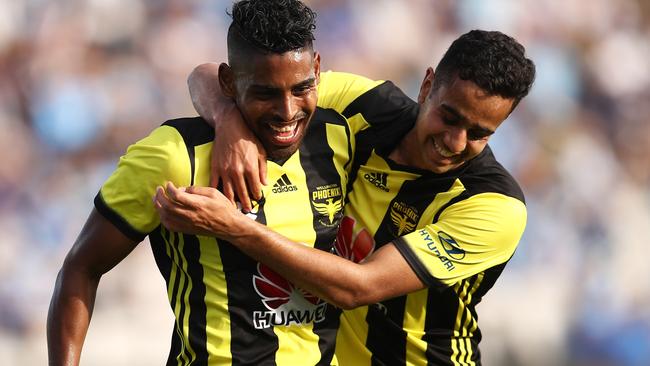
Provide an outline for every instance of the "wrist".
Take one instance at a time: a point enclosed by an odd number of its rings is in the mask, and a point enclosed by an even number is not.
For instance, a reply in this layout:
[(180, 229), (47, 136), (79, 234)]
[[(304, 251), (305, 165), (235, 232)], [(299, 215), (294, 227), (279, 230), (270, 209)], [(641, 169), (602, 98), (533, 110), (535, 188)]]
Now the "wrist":
[(223, 238), (235, 246), (239, 248), (253, 237), (255, 237), (258, 230), (258, 224), (255, 220), (236, 210), (232, 210), (235, 212), (229, 216), (227, 227), (227, 232), (223, 231)]

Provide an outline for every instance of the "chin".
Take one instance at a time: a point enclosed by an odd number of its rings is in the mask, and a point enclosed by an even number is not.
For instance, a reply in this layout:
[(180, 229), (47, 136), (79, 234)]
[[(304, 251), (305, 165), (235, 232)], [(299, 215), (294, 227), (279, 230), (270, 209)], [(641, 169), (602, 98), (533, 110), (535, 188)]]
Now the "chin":
[(295, 153), (298, 149), (300, 143), (296, 143), (288, 146), (277, 147), (279, 146), (271, 146), (265, 147), (269, 159), (275, 162), (284, 162)]

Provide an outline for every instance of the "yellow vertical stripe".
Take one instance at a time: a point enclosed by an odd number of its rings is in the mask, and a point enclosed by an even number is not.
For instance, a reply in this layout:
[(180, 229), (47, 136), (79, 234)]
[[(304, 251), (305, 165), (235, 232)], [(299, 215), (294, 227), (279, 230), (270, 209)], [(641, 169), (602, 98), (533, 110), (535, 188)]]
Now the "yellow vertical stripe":
[(462, 365), (457, 361), (459, 352), (460, 354), (458, 347), (458, 338), (454, 337), (452, 337), (451, 341), (452, 355), (451, 360), (454, 366), (458, 366)]
[[(297, 152), (281, 167), (273, 163), (268, 163), (268, 179), (270, 183), (266, 189), (271, 189), (274, 184), (285, 172), (291, 183), (296, 186), (298, 190), (279, 193), (265, 192), (266, 202), (264, 207), (267, 227), (295, 241), (306, 245), (313, 246), (316, 239), (316, 233), (313, 228), (313, 214), (310, 202), (311, 198), (307, 185), (305, 172), (299, 167), (300, 163), (300, 153)], [(278, 339), (278, 350), (276, 354), (276, 364), (285, 365), (316, 364), (320, 359), (320, 350), (318, 346), (318, 337), (313, 331), (313, 324), (292, 324), (287, 326), (274, 326), (273, 330)], [(290, 216), (294, 219), (288, 221), (286, 211), (289, 207), (292, 212)]]
[(227, 365), (232, 363), (230, 348), (231, 340), (231, 326), (230, 315), (228, 309), (228, 298), (226, 278), (221, 260), (220, 252), (218, 244), (215, 238), (202, 236), (198, 236), (201, 249), (199, 261), (204, 270), (203, 281), (206, 291), (205, 295), (206, 311), (206, 343), (208, 354), (208, 365)]
[(337, 335), (335, 352), (338, 360), (342, 366), (350, 365), (357, 366), (367, 366), (371, 365), (371, 354), (365, 346), (368, 333), (368, 326), (365, 319), (368, 311), (368, 306), (362, 306), (352, 310), (344, 310), (340, 318), (340, 326)]
[(465, 343), (461, 337), (466, 336), (461, 333), (461, 321), (465, 308), (463, 300), (468, 290), (469, 285), (468, 281), (464, 280), (454, 286), (454, 289), (458, 296), (458, 308), (453, 330), (452, 347), (452, 362), (456, 365), (466, 365), (463, 361), (466, 351)]
[[(474, 332), (477, 328), (477, 323), (469, 310), (468, 306), (472, 300), (473, 294), (477, 291), (481, 284), (484, 277), (484, 272), (480, 272), (476, 277), (474, 284), (469, 288), (470, 283), (469, 279), (464, 280), (454, 286), (454, 290), (458, 295), (458, 309), (451, 342), (452, 346), (452, 355), (451, 359), (454, 365), (464, 365), (473, 366), (476, 364), (472, 360), (473, 351), (472, 347), (471, 338)], [(464, 315), (466, 317), (461, 326), (461, 321)]]
[[(183, 275), (178, 269), (177, 265), (178, 261), (173, 259), (174, 257), (179, 258), (178, 248), (175, 247), (173, 243), (177, 234), (162, 228), (162, 236), (165, 241), (167, 255), (169, 256), (171, 264), (170, 269), (170, 277), (168, 291), (168, 298), (174, 312), (176, 325), (175, 329), (181, 341), (181, 348), (180, 353), (176, 355), (177, 361), (177, 365), (181, 365), (187, 363), (187, 359), (185, 356), (185, 338), (181, 330), (183, 328), (178, 316), (180, 312), (181, 307), (179, 299), (183, 287), (184, 281)], [(178, 282), (176, 299), (174, 300), (174, 287), (177, 281)], [(169, 236), (169, 241), (167, 238), (167, 233)]]
[(191, 280), (188, 274), (188, 263), (183, 251), (185, 245), (183, 236), (181, 234), (177, 234), (179, 241), (178, 251), (180, 255), (180, 261), (182, 272), (182, 282), (187, 282), (186, 290), (183, 292), (181, 287), (179, 287), (179, 295), (183, 295), (182, 299), (176, 302), (178, 303), (184, 311), (184, 315), (182, 321), (182, 327), (184, 334), (189, 336), (184, 337), (186, 349), (189, 354), (188, 356), (191, 364), (196, 358), (196, 354), (189, 341), (190, 326), (189, 325), (189, 316), (191, 311), (191, 307), (189, 301), (189, 295), (193, 287)]
[[(348, 145), (344, 143), (330, 143), (329, 145), (332, 149), (334, 153), (333, 160), (333, 165), (336, 169), (339, 176), (344, 178), (342, 181), (342, 196), (345, 197), (346, 185), (348, 173), (344, 170), (344, 166), (349, 169), (352, 165), (351, 162), (347, 164), (352, 158), (349, 154)], [(344, 126), (330, 124), (326, 124), (326, 128), (327, 140), (333, 142), (341, 142), (349, 140), (352, 146), (352, 151), (355, 151), (355, 143), (354, 138), (349, 137)]]
[(454, 336), (458, 337), (463, 336), (467, 335), (462, 333), (461, 324), (461, 320), (465, 310), (465, 304), (463, 300), (467, 294), (469, 283), (466, 279), (460, 282), (462, 287), (461, 293), (457, 292), (458, 298), (458, 308), (454, 326)]
[[(467, 309), (468, 315), (466, 320), (464, 324), (464, 328), (467, 333), (467, 336), (472, 337), (477, 327), (477, 321)], [(476, 277), (476, 280), (470, 291), (469, 295), (466, 302), (467, 306), (472, 302), (473, 294), (477, 291), (481, 284), (484, 277), (484, 272), (480, 272)]]
[(406, 366), (427, 365), (426, 355), (427, 343), (423, 340), (426, 316), (426, 307), (422, 305), (426, 303), (429, 289), (424, 289), (407, 295), (405, 307), (405, 314), (403, 324), (403, 329), (407, 332), (406, 349)]

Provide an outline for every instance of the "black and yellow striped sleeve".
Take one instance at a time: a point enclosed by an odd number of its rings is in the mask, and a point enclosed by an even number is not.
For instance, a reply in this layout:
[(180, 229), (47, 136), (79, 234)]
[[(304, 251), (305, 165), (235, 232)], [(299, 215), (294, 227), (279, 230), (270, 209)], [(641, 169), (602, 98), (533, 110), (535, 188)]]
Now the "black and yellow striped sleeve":
[(148, 136), (132, 145), (128, 148), (126, 154), (120, 158), (117, 168), (103, 185), (95, 199), (95, 205), (96, 209), (126, 235), (135, 241), (140, 241), (160, 223), (159, 217), (153, 206), (152, 200), (156, 187), (164, 185), (166, 181), (172, 181), (178, 186), (186, 186), (190, 184), (190, 170), (188, 154), (183, 139), (175, 128), (168, 126), (161, 126), (155, 130)]
[(506, 262), (513, 254), (523, 233), (526, 222), (526, 208), (521, 200), (498, 193), (481, 193), (451, 205), (442, 212), (438, 221), (394, 241), (397, 248), (423, 282), (432, 287), (448, 286), (495, 266)]
[(389, 81), (374, 81), (358, 75), (346, 73), (328, 71), (321, 74), (318, 92), (318, 105), (322, 108), (333, 109), (348, 119), (349, 123), (354, 134), (364, 130), (371, 126), (377, 139), (387, 138), (393, 140), (400, 137), (411, 128), (417, 115), (418, 105), (402, 92), (399, 88)]

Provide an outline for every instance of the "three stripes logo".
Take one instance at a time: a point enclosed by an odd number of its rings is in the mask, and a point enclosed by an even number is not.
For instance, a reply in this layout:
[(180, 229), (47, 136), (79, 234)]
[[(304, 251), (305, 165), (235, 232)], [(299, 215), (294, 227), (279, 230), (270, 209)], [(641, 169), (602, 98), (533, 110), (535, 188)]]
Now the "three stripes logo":
[(298, 190), (297, 186), (291, 183), (291, 182), (286, 174), (283, 174), (276, 182), (273, 186), (272, 191), (274, 193), (282, 193), (296, 191)]
[(386, 173), (381, 173), (373, 172), (371, 173), (366, 173), (364, 176), (365, 179), (378, 188), (386, 192), (389, 192), (389, 189), (387, 185), (387, 180), (388, 174)]

